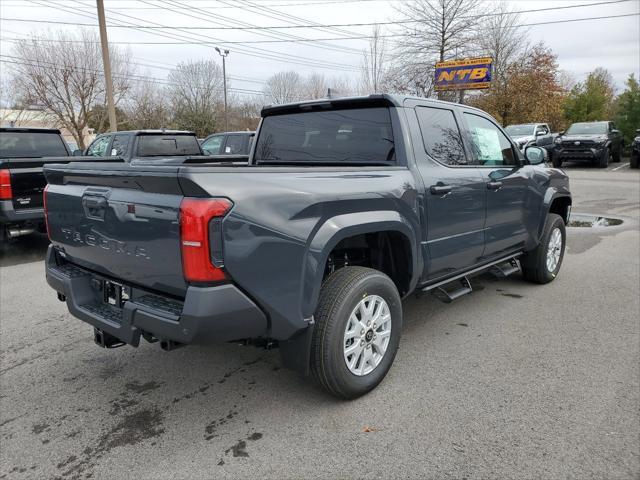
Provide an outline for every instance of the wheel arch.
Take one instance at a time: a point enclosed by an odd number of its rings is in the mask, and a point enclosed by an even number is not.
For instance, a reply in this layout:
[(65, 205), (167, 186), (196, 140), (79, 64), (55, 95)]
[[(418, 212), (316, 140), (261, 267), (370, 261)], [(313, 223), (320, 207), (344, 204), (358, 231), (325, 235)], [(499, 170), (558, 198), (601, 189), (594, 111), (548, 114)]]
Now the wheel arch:
[(418, 248), (417, 235), (411, 223), (397, 211), (369, 211), (351, 213), (335, 216), (328, 219), (321, 225), (310, 239), (307, 245), (302, 282), (303, 287), (301, 308), (303, 317), (308, 318), (312, 316), (315, 310), (318, 300), (327, 262), (331, 253), (338, 244), (347, 239), (368, 234), (384, 233), (398, 236), (406, 243), (409, 255), (410, 275), (406, 289), (408, 293), (414, 289), (420, 275), (420, 253)]

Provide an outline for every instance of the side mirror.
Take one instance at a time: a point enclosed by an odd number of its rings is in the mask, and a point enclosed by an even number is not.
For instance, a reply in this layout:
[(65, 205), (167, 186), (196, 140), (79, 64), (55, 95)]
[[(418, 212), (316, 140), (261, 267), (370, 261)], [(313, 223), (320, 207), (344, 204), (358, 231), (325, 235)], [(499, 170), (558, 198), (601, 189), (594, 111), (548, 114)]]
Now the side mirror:
[(561, 136), (565, 134), (565, 131), (560, 131), (558, 135)]
[(72, 152), (73, 157), (74, 156), (83, 156), (84, 152), (82, 150), (78, 149), (77, 149)]
[(640, 134), (640, 129), (637, 129), (636, 132), (638, 134)]
[(548, 157), (547, 151), (543, 148), (538, 147), (534, 146), (530, 146), (525, 149), (525, 157), (530, 165), (538, 165), (546, 162)]
[(616, 129), (612, 129), (611, 132), (611, 133), (615, 134), (619, 134), (620, 132), (620, 131)]
[(537, 131), (535, 134), (536, 138), (537, 136), (541, 136), (545, 135), (545, 132), (541, 131)]

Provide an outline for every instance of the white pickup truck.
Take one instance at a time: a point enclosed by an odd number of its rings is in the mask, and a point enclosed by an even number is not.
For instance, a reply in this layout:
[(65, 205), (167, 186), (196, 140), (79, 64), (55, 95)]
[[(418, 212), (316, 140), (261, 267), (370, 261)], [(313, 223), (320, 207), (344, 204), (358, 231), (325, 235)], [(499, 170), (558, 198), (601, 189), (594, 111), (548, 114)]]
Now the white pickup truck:
[(551, 130), (548, 124), (544, 123), (531, 123), (529, 124), (508, 125), (505, 129), (507, 133), (514, 141), (522, 152), (529, 146), (536, 146), (545, 148), (551, 157), (554, 144), (554, 140), (557, 134), (552, 134)]

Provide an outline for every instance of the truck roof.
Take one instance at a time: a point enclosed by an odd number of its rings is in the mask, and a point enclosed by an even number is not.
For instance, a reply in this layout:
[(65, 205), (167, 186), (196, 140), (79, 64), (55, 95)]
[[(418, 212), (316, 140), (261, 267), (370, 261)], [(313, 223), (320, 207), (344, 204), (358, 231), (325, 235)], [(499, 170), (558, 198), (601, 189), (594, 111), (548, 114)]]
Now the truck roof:
[(0, 131), (5, 132), (18, 132), (41, 133), (50, 133), (61, 134), (61, 131), (59, 129), (51, 128), (47, 128), (25, 127), (0, 127)]
[(467, 105), (462, 105), (457, 103), (409, 95), (389, 94), (372, 94), (368, 95), (332, 98), (323, 98), (306, 101), (292, 102), (293, 103), (266, 105), (261, 111), (261, 116), (266, 116), (274, 114), (290, 112), (310, 109), (314, 106), (319, 105), (342, 106), (372, 106), (376, 105), (385, 106), (404, 107), (404, 100), (411, 100), (422, 101), (434, 104), (462, 106), (466, 109), (474, 110), (485, 113), (481, 110)]
[(114, 132), (104, 132), (107, 133), (119, 134), (142, 135), (164, 134), (175, 135), (194, 135), (195, 137), (195, 132), (191, 131), (184, 130), (162, 129), (141, 129), (139, 130), (120, 131)]

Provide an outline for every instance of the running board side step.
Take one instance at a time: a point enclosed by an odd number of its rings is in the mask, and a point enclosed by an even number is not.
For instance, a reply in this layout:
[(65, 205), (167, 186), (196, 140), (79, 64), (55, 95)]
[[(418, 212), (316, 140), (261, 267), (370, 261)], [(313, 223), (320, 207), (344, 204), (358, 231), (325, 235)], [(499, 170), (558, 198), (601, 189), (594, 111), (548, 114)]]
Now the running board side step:
[(507, 276), (520, 270), (517, 258), (522, 255), (522, 251), (505, 257), (444, 280), (439, 281), (421, 288), (423, 292), (431, 291), (437, 298), (446, 303), (449, 303), (456, 299), (473, 291), (469, 278), (471, 276), (482, 272), (489, 271), (500, 276)]
[[(456, 299), (473, 291), (471, 284), (468, 278), (465, 276), (442, 286), (437, 287), (432, 290), (433, 295), (440, 300), (446, 303), (450, 303)], [(445, 288), (451, 285), (454, 285), (454, 288)]]
[(509, 261), (494, 265), (488, 271), (499, 278), (503, 278), (508, 276), (519, 271), (520, 269), (519, 265), (516, 259), (512, 257)]

